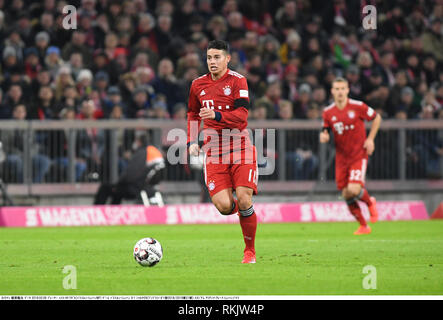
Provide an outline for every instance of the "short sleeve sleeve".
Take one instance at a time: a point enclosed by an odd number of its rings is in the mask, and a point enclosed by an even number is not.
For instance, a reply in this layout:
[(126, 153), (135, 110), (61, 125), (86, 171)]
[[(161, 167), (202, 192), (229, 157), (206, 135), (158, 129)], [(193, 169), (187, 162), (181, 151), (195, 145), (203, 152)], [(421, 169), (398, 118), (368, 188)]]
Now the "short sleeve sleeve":
[(363, 120), (371, 121), (375, 118), (377, 113), (376, 112), (373, 108), (369, 107), (367, 104), (363, 103), (361, 108), (360, 111), (360, 118), (365, 119)]

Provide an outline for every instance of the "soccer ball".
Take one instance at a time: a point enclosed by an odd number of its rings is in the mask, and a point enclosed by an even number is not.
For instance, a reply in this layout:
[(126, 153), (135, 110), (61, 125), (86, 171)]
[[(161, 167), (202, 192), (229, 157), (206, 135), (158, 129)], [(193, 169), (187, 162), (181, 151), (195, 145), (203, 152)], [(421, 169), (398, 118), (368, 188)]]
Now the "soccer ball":
[(141, 265), (151, 267), (155, 266), (156, 264), (160, 262), (163, 256), (163, 250), (160, 242), (153, 238), (147, 237), (149, 238), (144, 238), (140, 240), (135, 244), (133, 252), (134, 259)]

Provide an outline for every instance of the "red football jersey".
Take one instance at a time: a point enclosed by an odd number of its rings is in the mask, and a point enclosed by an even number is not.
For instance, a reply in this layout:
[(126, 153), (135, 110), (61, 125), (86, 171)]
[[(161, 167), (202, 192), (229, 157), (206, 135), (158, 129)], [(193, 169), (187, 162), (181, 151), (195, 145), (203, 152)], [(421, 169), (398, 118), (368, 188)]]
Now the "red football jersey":
[(327, 107), (323, 111), (323, 127), (331, 129), (334, 135), (335, 146), (336, 150), (336, 161), (338, 164), (342, 163), (346, 164), (361, 159), (367, 159), (368, 157), (366, 150), (363, 147), (366, 136), (365, 121), (372, 121), (376, 116), (376, 112), (362, 101), (348, 99), (346, 106), (341, 111), (334, 103)]
[[(244, 150), (245, 146), (251, 145), (248, 131), (246, 130), (247, 126), (249, 95), (247, 81), (245, 77), (238, 73), (228, 69), (226, 73), (220, 79), (213, 81), (210, 72), (198, 78), (193, 81), (190, 90), (188, 104), (188, 143), (198, 141), (198, 130), (201, 121), (199, 114), (201, 108), (210, 108), (216, 112), (216, 119), (210, 119), (204, 120), (203, 130), (205, 130), (204, 142), (207, 149), (211, 155), (221, 154), (235, 150)], [(228, 129), (233, 130), (230, 136), (223, 135), (222, 129)], [(211, 129), (218, 134), (219, 140), (213, 138), (214, 135), (206, 129)]]

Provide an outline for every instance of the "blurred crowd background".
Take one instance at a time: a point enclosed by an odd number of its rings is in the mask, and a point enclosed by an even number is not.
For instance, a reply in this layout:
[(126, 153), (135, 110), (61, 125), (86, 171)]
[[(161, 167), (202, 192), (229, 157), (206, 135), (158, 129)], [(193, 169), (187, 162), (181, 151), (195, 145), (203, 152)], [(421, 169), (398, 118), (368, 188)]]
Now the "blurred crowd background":
[[(205, 49), (209, 40), (222, 38), (230, 43), (232, 58), (230, 68), (247, 76), (252, 102), (251, 119), (316, 119), (320, 117), (322, 108), (330, 103), (330, 83), (335, 76), (343, 76), (349, 80), (352, 98), (361, 99), (381, 113), (384, 118), (410, 119), (425, 118), (442, 118), (443, 88), (443, 0), (396, 1), (358, 0), (309, 1), (305, 0), (126, 0), (30, 1), (22, 0), (0, 1), (0, 47), (2, 58), (1, 68), (0, 119), (32, 119), (185, 118), (188, 90), (192, 80), (206, 72)], [(77, 8), (77, 30), (64, 30), (62, 8), (69, 3)], [(364, 5), (374, 5), (377, 10), (377, 30), (365, 30), (362, 26)]]
[[(61, 119), (186, 119), (188, 93), (192, 80), (207, 72), (206, 49), (209, 40), (222, 39), (229, 42), (232, 57), (229, 67), (247, 77), (251, 100), (250, 119), (276, 119), (285, 120), (320, 119), (323, 108), (331, 103), (330, 87), (333, 79), (339, 75), (349, 80), (351, 98), (362, 100), (375, 109), (386, 119), (443, 119), (443, 0), (329, 0), (81, 0), (74, 1), (52, 0), (30, 1), (22, 0), (0, 0), (0, 120)], [(64, 130), (40, 131), (30, 140), (23, 130), (0, 130), (0, 139), (7, 154), (3, 169), (6, 182), (26, 182), (26, 168), (32, 167), (32, 182), (64, 182), (76, 166), (70, 181), (109, 180), (110, 130), (98, 130), (89, 127), (75, 132), (75, 155), (69, 156), (68, 147), (69, 133)], [(442, 177), (443, 138), (437, 130), (416, 130), (407, 133), (404, 153), (406, 166), (404, 175), (398, 173), (398, 152), (375, 153), (369, 176), (377, 179)], [(287, 175), (289, 179), (315, 179), (318, 171), (318, 129), (303, 133), (287, 131), (286, 147)], [(118, 171), (122, 172), (134, 148), (150, 141), (146, 135), (123, 129), (119, 131)], [(380, 150), (398, 150), (398, 132), (380, 132), (376, 142)], [(376, 30), (363, 28), (364, 8), (369, 5), (376, 6)], [(65, 29), (63, 21), (69, 17), (62, 10), (67, 4), (76, 7), (76, 29)], [(166, 176), (177, 178), (181, 170), (171, 170)]]

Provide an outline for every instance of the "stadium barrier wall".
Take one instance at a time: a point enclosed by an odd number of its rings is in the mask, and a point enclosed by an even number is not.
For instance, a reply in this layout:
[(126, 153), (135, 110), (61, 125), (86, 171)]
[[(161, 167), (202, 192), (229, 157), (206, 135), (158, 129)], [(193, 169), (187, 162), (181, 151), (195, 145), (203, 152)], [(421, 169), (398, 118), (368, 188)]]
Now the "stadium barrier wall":
[[(185, 204), (181, 205), (168, 205), (161, 207), (154, 206), (146, 207), (139, 205), (74, 206), (22, 207), (0, 207), (0, 227), (42, 227), (130, 225), (165, 224), (201, 224), (238, 223), (238, 215), (226, 216), (220, 215), (212, 204)], [(322, 222), (355, 221), (344, 202), (303, 202), (301, 203), (256, 203), (254, 207), (260, 223), (311, 222)], [(429, 218), (425, 205), (422, 201), (382, 201), (377, 203), (379, 214), (379, 220), (384, 221), (411, 220), (424, 220)], [(366, 205), (361, 205), (364, 216), (369, 219), (369, 213)]]

